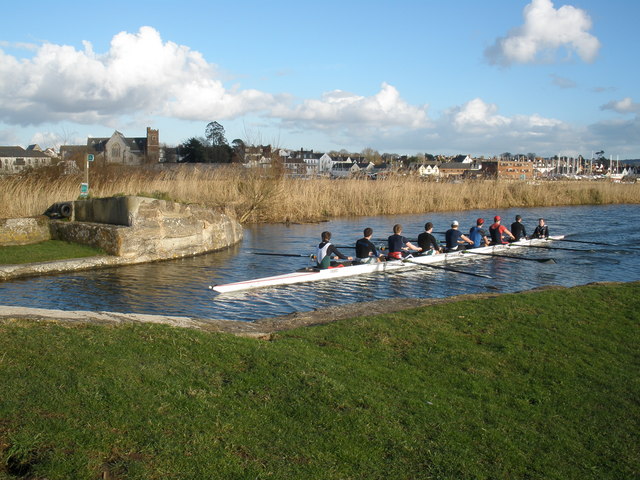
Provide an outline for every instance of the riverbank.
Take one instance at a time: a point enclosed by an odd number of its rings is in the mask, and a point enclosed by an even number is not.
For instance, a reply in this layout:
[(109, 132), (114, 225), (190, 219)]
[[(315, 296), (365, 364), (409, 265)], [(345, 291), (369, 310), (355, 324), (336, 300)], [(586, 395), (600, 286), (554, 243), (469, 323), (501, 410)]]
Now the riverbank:
[[(448, 211), (452, 210), (571, 205), (640, 204), (640, 184), (614, 183), (607, 181), (538, 181), (534, 182), (486, 180), (466, 181), (457, 183), (432, 181), (410, 176), (397, 176), (377, 181), (353, 179), (332, 180), (326, 179), (295, 179), (278, 175), (271, 171), (239, 168), (207, 168), (203, 166), (184, 165), (169, 171), (119, 168), (92, 171), (91, 196), (100, 198), (118, 195), (140, 195), (186, 203), (193, 203), (215, 208), (229, 208), (241, 223), (294, 223), (318, 221), (344, 216), (391, 215)], [(0, 202), (4, 205), (6, 217), (23, 217), (41, 214), (52, 204), (77, 198), (82, 175), (47, 176), (35, 174), (27, 176), (0, 176)]]
[(221, 478), (456, 478), (562, 478), (611, 479), (636, 477), (640, 470), (638, 451), (640, 420), (637, 347), (640, 283), (583, 286), (463, 300), (379, 315), (367, 314), (319, 326), (278, 332), (269, 336), (270, 341), (153, 324), (94, 325), (3, 319), (0, 323), (0, 399), (0, 471), (8, 478), (205, 478), (214, 473)]

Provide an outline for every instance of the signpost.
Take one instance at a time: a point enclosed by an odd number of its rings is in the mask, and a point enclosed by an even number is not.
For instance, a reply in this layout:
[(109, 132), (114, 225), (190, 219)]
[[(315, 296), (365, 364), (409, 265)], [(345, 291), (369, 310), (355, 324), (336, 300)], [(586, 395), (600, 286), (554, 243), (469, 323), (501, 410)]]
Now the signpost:
[(81, 190), (80, 197), (84, 198), (88, 197), (89, 191), (89, 163), (94, 161), (94, 154), (87, 154), (86, 158), (85, 175), (85, 182), (81, 184)]

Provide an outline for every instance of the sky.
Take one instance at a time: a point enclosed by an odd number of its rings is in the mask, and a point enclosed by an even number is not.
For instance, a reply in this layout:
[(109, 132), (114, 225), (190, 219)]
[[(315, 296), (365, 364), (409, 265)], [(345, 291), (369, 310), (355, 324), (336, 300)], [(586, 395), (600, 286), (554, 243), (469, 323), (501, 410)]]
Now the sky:
[(87, 137), (107, 137), (117, 130), (130, 137), (146, 136), (146, 126), (159, 129), (160, 142), (173, 147), (192, 137), (203, 137), (207, 123), (216, 121), (224, 127), (227, 140), (320, 152), (346, 150), (354, 154), (368, 147), (381, 153), (492, 156), (506, 152), (542, 155), (591, 155), (598, 150), (619, 159), (640, 159), (640, 27), (640, 2), (625, 0), (456, 0), (378, 0), (279, 1), (153, 0), (94, 2), (26, 0), (5, 5), (0, 40), (0, 145), (39, 145), (43, 148), (65, 144), (85, 144)]

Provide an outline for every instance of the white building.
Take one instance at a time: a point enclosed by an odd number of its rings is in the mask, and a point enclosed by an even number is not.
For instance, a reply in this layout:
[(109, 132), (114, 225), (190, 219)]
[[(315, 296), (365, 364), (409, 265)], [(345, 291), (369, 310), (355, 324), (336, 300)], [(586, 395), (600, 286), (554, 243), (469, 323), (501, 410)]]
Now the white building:
[(34, 148), (26, 150), (19, 146), (0, 146), (0, 174), (15, 174), (29, 168), (37, 168), (52, 165), (52, 157), (39, 150)]

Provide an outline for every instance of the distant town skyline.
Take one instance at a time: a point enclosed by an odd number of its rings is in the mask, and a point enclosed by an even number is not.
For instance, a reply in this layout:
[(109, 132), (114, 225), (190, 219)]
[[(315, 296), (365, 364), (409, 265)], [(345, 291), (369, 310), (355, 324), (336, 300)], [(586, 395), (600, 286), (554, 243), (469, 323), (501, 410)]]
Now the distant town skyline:
[(205, 125), (215, 120), (224, 126), (228, 142), (238, 138), (249, 144), (269, 144), (281, 148), (360, 152), (368, 147), (381, 153), (492, 156), (500, 153), (585, 156), (604, 150), (606, 158), (640, 159), (640, 94), (637, 79), (640, 62), (635, 50), (640, 3), (621, 0), (555, 0), (437, 2), (433, 1), (362, 1), (313, 3), (276, 1), (201, 2), (193, 0), (124, 2), (117, 0), (105, 5), (37, 0), (7, 6), (0, 41), (0, 145), (26, 145), (54, 146), (86, 143), (87, 137), (109, 137), (115, 129), (129, 136), (142, 136), (147, 126), (160, 130), (160, 143), (174, 146), (194, 136), (204, 136)]

